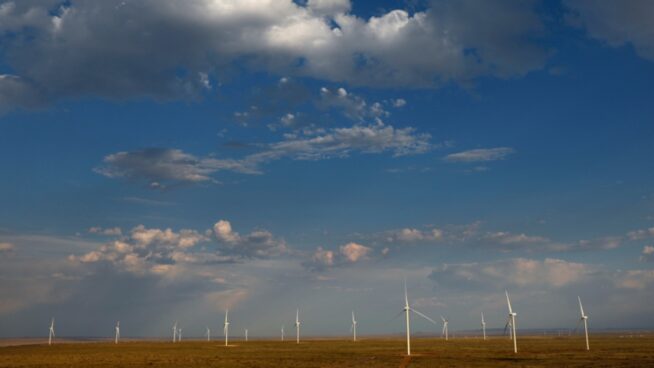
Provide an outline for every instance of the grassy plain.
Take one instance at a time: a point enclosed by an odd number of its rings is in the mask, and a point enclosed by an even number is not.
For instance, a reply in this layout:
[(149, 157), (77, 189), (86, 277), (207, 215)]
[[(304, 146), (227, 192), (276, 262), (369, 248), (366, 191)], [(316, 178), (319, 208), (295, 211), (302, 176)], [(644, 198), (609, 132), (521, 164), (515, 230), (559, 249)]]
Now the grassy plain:
[(405, 357), (405, 342), (398, 338), (368, 338), (354, 343), (348, 340), (308, 340), (298, 345), (291, 341), (284, 342), (267, 340), (245, 342), (237, 341), (227, 348), (218, 342), (191, 341), (176, 343), (153, 341), (136, 341), (124, 342), (117, 345), (107, 342), (77, 343), (72, 342), (52, 345), (25, 345), (0, 347), (0, 367), (6, 368), (21, 367), (173, 367), (177, 368), (198, 367), (269, 367), (274, 368), (297, 367), (540, 367), (654, 367), (654, 335), (629, 338), (608, 335), (592, 337), (591, 342), (591, 352), (585, 351), (582, 338), (526, 337), (519, 339), (519, 354), (513, 354), (511, 342), (506, 338), (493, 337), (486, 341), (474, 338), (459, 338), (445, 342), (441, 339), (427, 338), (412, 338), (412, 357)]

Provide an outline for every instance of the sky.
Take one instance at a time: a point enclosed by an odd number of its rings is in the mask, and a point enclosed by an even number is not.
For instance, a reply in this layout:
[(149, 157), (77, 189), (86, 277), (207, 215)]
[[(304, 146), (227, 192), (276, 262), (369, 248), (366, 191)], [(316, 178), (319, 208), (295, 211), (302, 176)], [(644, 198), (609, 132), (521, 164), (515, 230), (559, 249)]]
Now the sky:
[[(58, 336), (110, 336), (118, 319), (124, 336), (168, 336), (175, 320), (188, 336), (202, 336), (206, 326), (221, 332), (224, 309), (228, 309), (234, 335), (248, 327), (251, 336), (277, 336), (282, 325), (291, 327), (298, 307), (304, 335), (348, 335), (352, 310), (357, 314), (359, 335), (402, 332), (403, 283), (406, 278), (410, 304), (431, 318), (447, 317), (450, 331), (479, 329), (482, 311), (490, 328), (503, 328), (508, 313), (503, 292), (509, 291), (520, 329), (574, 328), (579, 318), (577, 296), (582, 298), (590, 329), (654, 327), (654, 169), (654, 1), (544, 1), (478, 0), (396, 1), (328, 0), (68, 0), (0, 0), (0, 337), (45, 336), (54, 317)], [(414, 317), (414, 331), (439, 335), (441, 327)]]

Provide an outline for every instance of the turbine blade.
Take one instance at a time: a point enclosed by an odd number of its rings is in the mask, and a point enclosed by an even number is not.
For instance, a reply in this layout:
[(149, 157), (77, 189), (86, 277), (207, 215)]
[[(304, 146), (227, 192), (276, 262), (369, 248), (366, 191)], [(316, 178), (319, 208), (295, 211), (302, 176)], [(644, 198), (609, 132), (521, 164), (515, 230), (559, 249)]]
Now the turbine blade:
[(578, 297), (579, 305), (582, 319), (585, 316), (581, 300), (579, 296)]
[(510, 313), (514, 313), (512, 311), (512, 309), (508, 293), (509, 292), (505, 290), (505, 293), (507, 301), (508, 308)]
[(412, 308), (409, 310), (424, 318), (434, 324), (437, 325), (437, 322), (436, 322), (432, 319), (424, 314)]

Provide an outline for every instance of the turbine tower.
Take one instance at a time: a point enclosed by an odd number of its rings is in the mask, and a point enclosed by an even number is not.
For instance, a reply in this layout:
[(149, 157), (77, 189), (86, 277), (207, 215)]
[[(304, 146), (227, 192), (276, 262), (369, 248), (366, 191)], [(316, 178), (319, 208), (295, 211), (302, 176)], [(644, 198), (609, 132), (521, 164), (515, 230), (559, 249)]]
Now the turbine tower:
[(506, 296), (509, 313), (507, 323), (505, 327), (505, 332), (507, 328), (510, 328), (510, 332), (512, 337), (514, 348), (514, 353), (517, 353), (517, 340), (516, 329), (515, 318), (517, 315), (517, 313), (513, 312), (510, 301), (508, 293), (509, 292), (505, 290), (505, 294)]
[(248, 329), (245, 329), (245, 340), (247, 343), (248, 339)]
[(207, 325), (206, 330), (206, 334), (207, 340), (209, 343), (211, 335), (210, 329)]
[(284, 341), (284, 325), (282, 325), (281, 328), (281, 341)]
[(577, 329), (580, 323), (583, 321), (585, 334), (586, 346), (586, 350), (589, 350), (589, 343), (588, 328), (587, 323), (588, 317), (589, 316), (585, 315), (580, 297), (578, 296), (580, 311), (581, 316), (579, 321), (577, 324)]
[(353, 341), (356, 342), (356, 332), (357, 320), (356, 322), (354, 311), (352, 311), (352, 318), (351, 331), (353, 334)]
[(173, 338), (172, 342), (175, 343), (177, 340), (177, 322), (175, 321), (172, 328), (173, 330)]
[(51, 345), (54, 337), (55, 337), (54, 325), (55, 319), (53, 318), (52, 317), (51, 322), (49, 329), (49, 334), (48, 345)]
[(181, 342), (182, 338), (182, 328), (179, 328), (178, 331), (178, 342)]
[(408, 301), (408, 296), (406, 284), (406, 279), (404, 283), (405, 299), (405, 305), (401, 313), (405, 313), (406, 323), (406, 329), (407, 351), (407, 356), (411, 356), (410, 341), (410, 312), (416, 313), (418, 315), (426, 319), (432, 323), (436, 325), (437, 323), (432, 319), (411, 307)]
[(296, 343), (299, 344), (300, 338), (300, 330), (299, 311), (299, 307), (296, 311), (296, 318), (295, 322), (296, 332)]
[(117, 321), (117, 323), (115, 327), (115, 344), (118, 344), (118, 342), (120, 338), (120, 321)]
[(225, 346), (228, 346), (228, 334), (229, 330), (228, 313), (228, 309), (227, 309), (225, 314), (224, 329), (225, 342)]
[(482, 327), (483, 339), (485, 342), (486, 338), (486, 321), (485, 323), (483, 312), (481, 312), (481, 323)]
[(448, 320), (441, 316), (441, 319), (443, 323), (442, 336), (444, 336), (446, 341), (448, 341)]

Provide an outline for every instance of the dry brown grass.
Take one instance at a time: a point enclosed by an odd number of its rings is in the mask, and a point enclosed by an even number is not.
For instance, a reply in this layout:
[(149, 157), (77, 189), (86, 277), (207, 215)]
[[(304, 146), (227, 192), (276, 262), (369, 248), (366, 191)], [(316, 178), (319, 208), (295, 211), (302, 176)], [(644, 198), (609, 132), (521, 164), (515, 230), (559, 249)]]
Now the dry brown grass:
[(234, 346), (224, 347), (218, 342), (191, 341), (174, 344), (169, 342), (135, 341), (115, 345), (109, 342), (56, 344), (52, 346), (42, 345), (25, 345), (0, 348), (0, 367), (184, 367), (362, 367), (580, 367), (654, 367), (654, 336), (623, 338), (616, 336), (594, 336), (591, 341), (591, 352), (586, 352), (582, 338), (551, 338), (525, 337), (519, 340), (519, 354), (513, 354), (511, 342), (505, 338), (492, 338), (485, 342), (478, 339), (457, 339), (446, 342), (440, 339), (418, 338), (412, 340), (412, 355), (410, 359), (404, 356), (404, 341), (400, 339), (364, 339), (356, 343), (346, 340), (311, 340), (297, 345), (293, 342), (266, 341), (234, 342)]

